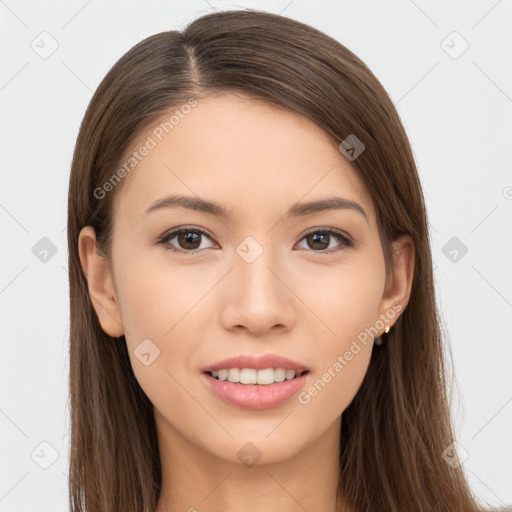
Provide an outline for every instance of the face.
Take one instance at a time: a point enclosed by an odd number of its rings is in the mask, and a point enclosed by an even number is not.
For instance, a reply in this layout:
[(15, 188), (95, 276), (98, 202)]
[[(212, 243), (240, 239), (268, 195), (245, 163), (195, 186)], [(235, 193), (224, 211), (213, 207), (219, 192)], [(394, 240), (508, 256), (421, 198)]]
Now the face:
[[(325, 133), (304, 117), (240, 96), (230, 94), (198, 100), (198, 104), (159, 140), (154, 131), (169, 115), (148, 128), (130, 150), (138, 150), (150, 135), (156, 144), (131, 172), (115, 200), (112, 263), (110, 270), (88, 247), (94, 235), (90, 228), (84, 229), (80, 241), (82, 263), (103, 329), (114, 337), (124, 334), (136, 378), (153, 404), (158, 425), (186, 443), (220, 459), (237, 462), (250, 441), (257, 449), (261, 463), (274, 462), (304, 450), (332, 429), (339, 435), (339, 419), (358, 391), (368, 367), (375, 333), (394, 323), (410, 292), (407, 264), (397, 264), (397, 274), (387, 282), (373, 203), (347, 160)], [(309, 370), (302, 377), (276, 384), (248, 384), (219, 381), (203, 372), (219, 361), (238, 356), (263, 356), (271, 354), (286, 358)], [(157, 202), (171, 195), (215, 203), (222, 208), (207, 210)], [(339, 197), (337, 208), (297, 208), (305, 204)], [(223, 366), (249, 368), (242, 380), (258, 376), (250, 362)], [(262, 361), (263, 367), (282, 368), (292, 363)], [(280, 381), (280, 371), (261, 374)]]

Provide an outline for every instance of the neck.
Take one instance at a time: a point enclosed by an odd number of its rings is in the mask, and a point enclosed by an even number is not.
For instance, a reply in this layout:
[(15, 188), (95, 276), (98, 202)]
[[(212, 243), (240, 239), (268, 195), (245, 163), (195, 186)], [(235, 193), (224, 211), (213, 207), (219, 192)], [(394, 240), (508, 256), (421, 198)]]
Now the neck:
[(338, 486), (340, 416), (322, 436), (295, 453), (283, 458), (277, 453), (272, 462), (248, 466), (237, 459), (221, 458), (192, 443), (178, 432), (161, 416), (156, 413), (162, 470), (162, 488), (156, 512), (197, 512), (201, 510), (212, 512), (225, 512), (243, 510), (247, 512), (303, 512), (307, 510), (326, 512), (336, 512), (335, 500)]

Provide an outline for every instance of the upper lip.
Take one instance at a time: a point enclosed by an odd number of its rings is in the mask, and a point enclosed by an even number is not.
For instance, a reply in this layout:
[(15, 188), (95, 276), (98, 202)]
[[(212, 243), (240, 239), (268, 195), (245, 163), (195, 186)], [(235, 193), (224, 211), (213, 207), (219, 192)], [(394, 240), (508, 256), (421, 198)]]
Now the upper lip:
[(305, 365), (282, 356), (275, 354), (267, 354), (262, 356), (242, 355), (226, 359), (223, 360), (203, 368), (203, 372), (217, 371), (222, 369), (241, 368), (263, 369), (272, 368), (283, 368), (287, 370), (294, 370), (298, 372), (303, 371), (308, 369)]

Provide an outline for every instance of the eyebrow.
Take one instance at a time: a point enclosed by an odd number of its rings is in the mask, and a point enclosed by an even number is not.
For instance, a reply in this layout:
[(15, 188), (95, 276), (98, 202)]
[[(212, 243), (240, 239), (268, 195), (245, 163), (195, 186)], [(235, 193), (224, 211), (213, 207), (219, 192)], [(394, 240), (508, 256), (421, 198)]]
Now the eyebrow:
[[(145, 216), (152, 212), (162, 209), (175, 208), (179, 207), (193, 210), (219, 217), (229, 219), (232, 214), (225, 207), (217, 203), (196, 197), (179, 195), (171, 195), (157, 200), (146, 209), (143, 215)], [(349, 209), (363, 215), (368, 223), (368, 218), (366, 213), (362, 206), (351, 200), (340, 197), (331, 197), (325, 199), (303, 203), (296, 203), (289, 208), (284, 217), (287, 218), (295, 218), (309, 215), (324, 211)]]

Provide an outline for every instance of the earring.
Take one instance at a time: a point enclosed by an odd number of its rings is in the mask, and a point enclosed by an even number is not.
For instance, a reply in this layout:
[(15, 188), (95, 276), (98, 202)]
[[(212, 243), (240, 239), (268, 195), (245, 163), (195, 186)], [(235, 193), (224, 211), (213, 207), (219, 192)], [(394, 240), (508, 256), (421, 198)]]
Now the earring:
[(379, 346), (383, 344), (382, 334), (384, 333), (388, 333), (390, 329), (390, 327), (388, 324), (385, 328), (384, 332), (375, 339), (375, 344)]

